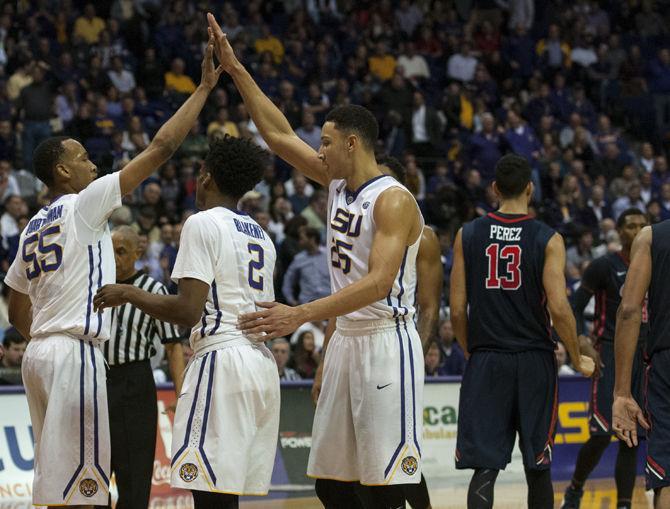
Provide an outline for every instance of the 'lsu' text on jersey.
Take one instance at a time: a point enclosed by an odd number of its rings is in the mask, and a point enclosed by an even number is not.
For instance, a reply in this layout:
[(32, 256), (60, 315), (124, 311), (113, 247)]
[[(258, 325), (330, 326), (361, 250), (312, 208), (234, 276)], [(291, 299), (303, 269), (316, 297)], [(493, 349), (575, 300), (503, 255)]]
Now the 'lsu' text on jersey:
[(31, 338), (58, 334), (65, 334), (80, 339), (88, 339), (100, 342), (109, 339), (109, 312), (94, 313), (92, 300), (98, 288), (106, 284), (114, 283), (116, 276), (113, 251), (107, 219), (113, 210), (121, 206), (121, 194), (118, 172), (97, 179), (78, 194), (63, 195), (52, 201), (50, 205), (41, 209), (30, 221), (20, 237), (18, 253), (4, 281), (15, 290), (29, 295), (32, 305)]
[[(368, 275), (368, 263), (375, 230), (374, 211), (376, 201), (383, 192), (392, 187), (398, 187), (410, 192), (392, 177), (382, 175), (369, 180), (353, 193), (347, 190), (345, 180), (332, 180), (329, 190), (329, 222), (327, 230), (331, 259), (330, 270), (332, 291), (334, 293)], [(409, 321), (413, 318), (415, 310), (416, 270), (416, 259), (421, 237), (415, 243), (406, 248), (400, 269), (389, 295), (384, 299), (346, 315), (347, 320), (368, 320), (391, 319), (404, 316)]]
[(465, 268), (468, 306), (468, 346), (471, 353), (476, 350), (509, 351), (522, 351), (536, 349), (554, 350), (554, 345), (549, 331), (550, 324), (542, 278), (544, 265), (545, 249), (554, 232), (551, 228), (525, 215), (512, 215), (495, 212), (464, 225), (462, 232), (462, 245)]
[(246, 338), (236, 327), (238, 315), (256, 311), (255, 301), (270, 302), (274, 300), (273, 273), (276, 257), (275, 247), (271, 239), (255, 221), (245, 214), (222, 207), (218, 207), (194, 214), (185, 222), (181, 236), (180, 247), (171, 279), (194, 278), (211, 285), (201, 321), (192, 328), (190, 339), (192, 348), (197, 351), (225, 341)]

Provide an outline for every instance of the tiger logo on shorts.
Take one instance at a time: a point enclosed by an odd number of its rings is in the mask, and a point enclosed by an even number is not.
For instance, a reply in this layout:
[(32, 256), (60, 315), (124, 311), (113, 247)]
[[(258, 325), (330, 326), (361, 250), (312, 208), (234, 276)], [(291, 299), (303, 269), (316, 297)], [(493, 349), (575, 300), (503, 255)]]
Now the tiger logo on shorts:
[(79, 489), (81, 494), (88, 498), (93, 497), (97, 493), (98, 489), (98, 484), (95, 480), (88, 478), (81, 480), (79, 484)]
[(405, 474), (409, 475), (413, 475), (417, 472), (418, 468), (418, 462), (416, 458), (412, 456), (408, 456), (403, 459), (401, 465), (402, 470)]
[(186, 463), (181, 466), (179, 470), (179, 474), (182, 480), (186, 482), (191, 482), (195, 480), (198, 476), (198, 469), (196, 465), (192, 463)]

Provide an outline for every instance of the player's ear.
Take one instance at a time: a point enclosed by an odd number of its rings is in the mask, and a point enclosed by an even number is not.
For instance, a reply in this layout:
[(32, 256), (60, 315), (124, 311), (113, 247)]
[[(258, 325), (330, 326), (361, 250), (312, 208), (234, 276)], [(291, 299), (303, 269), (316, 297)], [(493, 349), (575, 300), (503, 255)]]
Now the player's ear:
[(54, 181), (59, 180), (68, 180), (71, 178), (71, 174), (69, 170), (66, 166), (61, 163), (55, 165), (53, 172)]
[(526, 193), (528, 203), (532, 202), (532, 197), (534, 193), (534, 185), (532, 181), (529, 181), (525, 191)]
[(502, 196), (495, 181), (493, 181), (491, 185), (492, 185), (492, 188), (495, 194), (499, 201), (502, 197)]
[(357, 139), (356, 135), (350, 134), (352, 135), (347, 136), (346, 147), (347, 145), (347, 152), (352, 153), (357, 146), (359, 142), (358, 137)]

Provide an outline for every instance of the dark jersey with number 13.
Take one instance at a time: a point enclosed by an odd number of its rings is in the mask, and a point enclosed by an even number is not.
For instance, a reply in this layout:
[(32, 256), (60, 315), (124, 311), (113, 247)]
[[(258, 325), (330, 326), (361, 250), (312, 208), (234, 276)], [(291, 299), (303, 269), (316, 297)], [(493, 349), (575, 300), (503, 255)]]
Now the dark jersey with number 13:
[(495, 212), (466, 224), (462, 231), (462, 242), (465, 267), (468, 308), (468, 348), (471, 353), (478, 350), (509, 352), (518, 352), (532, 350), (554, 350), (555, 344), (551, 336), (549, 315), (546, 306), (546, 298), (543, 285), (543, 274), (546, 245), (555, 233), (550, 227), (525, 215), (514, 215)]

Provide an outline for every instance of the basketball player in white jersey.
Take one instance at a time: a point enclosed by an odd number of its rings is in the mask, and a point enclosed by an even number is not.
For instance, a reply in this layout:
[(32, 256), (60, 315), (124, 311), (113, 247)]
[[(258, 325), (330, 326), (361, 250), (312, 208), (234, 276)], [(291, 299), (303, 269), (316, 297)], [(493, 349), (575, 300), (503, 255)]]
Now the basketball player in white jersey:
[(23, 360), (22, 374), (29, 406), (35, 442), (33, 505), (89, 507), (93, 505), (106, 505), (108, 501), (110, 458), (108, 417), (104, 361), (99, 345), (109, 338), (109, 315), (93, 309), (93, 297), (97, 288), (115, 280), (114, 255), (107, 220), (112, 211), (121, 206), (121, 198), (135, 189), (174, 153), (195, 122), (210, 92), (217, 82), (222, 69), (214, 69), (211, 43), (202, 64), (202, 79), (199, 87), (159, 132), (147, 148), (120, 171), (95, 180), (97, 169), (80, 143), (70, 138), (51, 138), (38, 145), (33, 158), (35, 173), (50, 189), (53, 200), (33, 217), (21, 235), (18, 254), (5, 279), (11, 290), (9, 301), (9, 319), (24, 337), (31, 338)]
[(331, 282), (333, 295), (294, 308), (274, 303), (258, 303), (264, 310), (240, 316), (240, 328), (252, 333), (265, 333), (267, 339), (286, 335), (304, 323), (338, 316), (337, 329), (330, 342), (323, 377), (324, 389), (317, 404), (307, 475), (317, 478), (317, 494), (326, 507), (353, 507), (354, 483), (375, 486), (371, 491), (381, 507), (398, 507), (404, 503), (402, 484), (419, 482), (421, 474), (422, 398), (423, 377), (421, 343), (413, 323), (416, 259), (423, 222), (414, 197), (393, 178), (382, 174), (375, 161), (374, 148), (378, 134), (377, 122), (369, 111), (359, 106), (343, 106), (330, 112), (322, 129), (322, 142), (318, 153), (298, 138), (283, 115), (263, 93), (237, 59), (214, 17), (209, 15), (210, 26), (214, 32), (218, 59), (234, 81), (255, 124), (271, 149), (306, 175), (329, 189), (329, 210), (328, 241), (331, 253)]
[(265, 153), (250, 141), (227, 136), (212, 145), (198, 177), (196, 201), (200, 212), (188, 218), (182, 230), (180, 246), (172, 276), (179, 286), (178, 295), (160, 295), (146, 292), (133, 285), (108, 285), (99, 290), (94, 300), (96, 309), (130, 303), (157, 319), (192, 328), (190, 342), (195, 355), (186, 371), (176, 410), (173, 433), (171, 486), (192, 490), (196, 509), (228, 509), (238, 507), (238, 495), (266, 495), (269, 487), (276, 449), (279, 419), (279, 380), (274, 358), (263, 342), (247, 336), (236, 327), (238, 314), (254, 311), (256, 301), (274, 300), (273, 273), (276, 255), (272, 240), (254, 220), (236, 209), (239, 199), (261, 180), (265, 167)]

